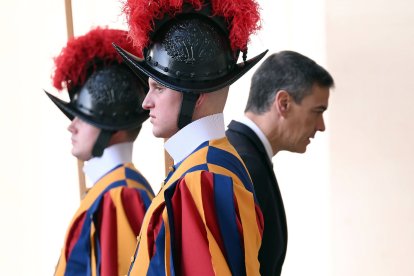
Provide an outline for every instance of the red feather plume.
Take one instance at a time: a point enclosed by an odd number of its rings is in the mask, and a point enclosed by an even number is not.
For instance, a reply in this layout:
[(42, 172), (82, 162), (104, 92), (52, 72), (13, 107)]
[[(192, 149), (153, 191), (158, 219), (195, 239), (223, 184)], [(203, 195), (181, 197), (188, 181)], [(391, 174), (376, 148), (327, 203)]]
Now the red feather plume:
[[(149, 43), (149, 37), (154, 28), (156, 21), (162, 19), (165, 14), (173, 15), (181, 12), (182, 7), (184, 3), (188, 3), (192, 5), (195, 10), (201, 9), (205, 1), (201, 0), (126, 0), (123, 7), (123, 12), (125, 13), (129, 27), (129, 32), (130, 36), (133, 40), (134, 44), (141, 53)], [(229, 25), (229, 37), (231, 46), (233, 50), (239, 50), (243, 51), (247, 49), (247, 44), (249, 41), (249, 36), (260, 29), (260, 18), (259, 7), (255, 0), (211, 0), (213, 12), (212, 16), (223, 16)]]
[(139, 52), (134, 49), (132, 41), (128, 37), (128, 32), (123, 30), (119, 30), (97, 27), (86, 34), (69, 40), (58, 56), (54, 58), (55, 70), (52, 78), (54, 87), (60, 90), (66, 88), (70, 91), (73, 87), (84, 84), (88, 77), (87, 74), (90, 67), (94, 61), (98, 60), (102, 62), (106, 65), (116, 62), (121, 63), (122, 59), (113, 46), (112, 41), (127, 51), (139, 56), (143, 56)]

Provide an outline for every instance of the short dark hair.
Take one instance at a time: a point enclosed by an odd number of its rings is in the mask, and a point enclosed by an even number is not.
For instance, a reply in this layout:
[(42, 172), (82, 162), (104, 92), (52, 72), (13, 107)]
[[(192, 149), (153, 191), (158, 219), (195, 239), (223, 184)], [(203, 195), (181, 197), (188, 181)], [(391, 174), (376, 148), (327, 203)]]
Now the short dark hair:
[(311, 59), (303, 55), (293, 51), (281, 51), (270, 56), (264, 61), (252, 76), (249, 96), (245, 111), (248, 111), (259, 114), (268, 111), (272, 103), (277, 92), (281, 90), (286, 90), (298, 105), (305, 96), (309, 95), (314, 84), (330, 88), (334, 86), (334, 81), (331, 75), (326, 70)]

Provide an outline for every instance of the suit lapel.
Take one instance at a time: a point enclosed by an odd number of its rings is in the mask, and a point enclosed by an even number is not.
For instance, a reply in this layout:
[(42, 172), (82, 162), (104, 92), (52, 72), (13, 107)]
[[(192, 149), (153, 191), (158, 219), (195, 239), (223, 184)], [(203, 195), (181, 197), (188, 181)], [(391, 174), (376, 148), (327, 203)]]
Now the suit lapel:
[(267, 154), (267, 153), (262, 142), (255, 132), (250, 128), (244, 124), (241, 123), (236, 121), (232, 120), (227, 128), (233, 131), (238, 132), (242, 134), (248, 139), (249, 139), (256, 148), (259, 153), (263, 156), (266, 161), (269, 170), (273, 171), (273, 165)]

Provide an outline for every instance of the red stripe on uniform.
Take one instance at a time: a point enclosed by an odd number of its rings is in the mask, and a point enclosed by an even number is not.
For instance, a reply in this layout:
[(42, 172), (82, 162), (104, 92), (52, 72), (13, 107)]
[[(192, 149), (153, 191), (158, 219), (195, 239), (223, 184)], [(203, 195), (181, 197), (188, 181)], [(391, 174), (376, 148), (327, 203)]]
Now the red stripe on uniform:
[[(154, 256), (157, 249), (156, 246), (155, 242), (161, 228), (162, 223), (163, 225), (162, 212), (163, 212), (165, 207), (165, 203), (161, 203), (153, 212), (150, 220), (148, 224), (147, 233), (148, 251), (148, 255), (150, 259)], [(164, 248), (158, 248), (158, 250), (164, 250)]]
[(74, 221), (68, 233), (66, 242), (65, 259), (67, 260), (71, 253), (78, 240), (82, 230), (85, 218), (86, 213), (83, 213)]
[(144, 202), (141, 198), (140, 194), (138, 193), (136, 189), (132, 188), (123, 188), (121, 192), (121, 201), (123, 205), (124, 210), (130, 226), (136, 237), (139, 233), (146, 209), (145, 210)]
[[(179, 267), (175, 266), (177, 275), (215, 275), (212, 267), (210, 251), (209, 250), (207, 236), (204, 224), (201, 218), (191, 194), (186, 185), (185, 180), (182, 180), (177, 184), (175, 192), (172, 198), (172, 202), (174, 217), (176, 252), (178, 255), (174, 259), (179, 261)], [(179, 231), (180, 226), (181, 224), (181, 230)]]
[(102, 276), (112, 276), (118, 274), (118, 264), (117, 227), (117, 223), (116, 208), (112, 200), (110, 193), (104, 195), (101, 207), (100, 214), (101, 219), (100, 222), (100, 234), (99, 232), (101, 251), (101, 267), (100, 271)]

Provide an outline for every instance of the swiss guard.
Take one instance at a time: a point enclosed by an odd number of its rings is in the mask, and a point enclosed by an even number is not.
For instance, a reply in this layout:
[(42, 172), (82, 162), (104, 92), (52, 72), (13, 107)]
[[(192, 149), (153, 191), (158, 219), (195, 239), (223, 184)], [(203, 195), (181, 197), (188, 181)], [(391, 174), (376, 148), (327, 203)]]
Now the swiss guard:
[(146, 78), (139, 78), (129, 70), (112, 46), (113, 41), (129, 51), (137, 54), (128, 38), (126, 31), (106, 28), (95, 28), (86, 34), (70, 40), (55, 59), (55, 70), (53, 76), (53, 85), (59, 90), (66, 90), (69, 94), (70, 102), (66, 102), (46, 92), (53, 103), (72, 121), (68, 128), (72, 136), (72, 154), (79, 159), (85, 161), (84, 172), (93, 185), (81, 202), (68, 228), (55, 275), (105, 275), (109, 276), (126, 274), (130, 263), (129, 258), (133, 253), (144, 215), (154, 195), (150, 185), (132, 163), (133, 143), (140, 131), (142, 124), (148, 117), (148, 112), (141, 108), (142, 101), (148, 89)]
[[(262, 214), (257, 202), (250, 177), (240, 157), (225, 136), (223, 113), (229, 87), (233, 83), (260, 61), (267, 51), (247, 60), (247, 45), (250, 35), (259, 29), (259, 8), (254, 0), (214, 0), (210, 1), (194, 0), (190, 1), (170, 0), (127, 0), (124, 8), (129, 26), (130, 35), (139, 51), (143, 50), (144, 55), (141, 59), (115, 43), (116, 48), (125, 61), (138, 76), (143, 73), (149, 77), (149, 91), (143, 102), (143, 108), (149, 110), (154, 136), (168, 139), (164, 146), (175, 162), (159, 193), (154, 199), (144, 219), (136, 250), (131, 260), (129, 275), (259, 275), (258, 254), (262, 239), (263, 221)], [(240, 54), (244, 61), (236, 63)]]

